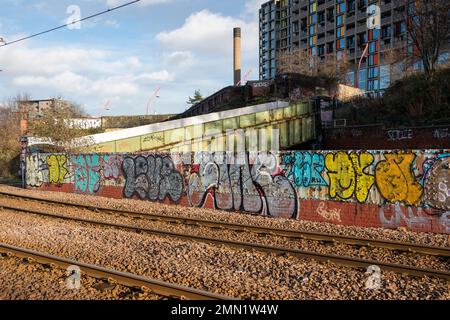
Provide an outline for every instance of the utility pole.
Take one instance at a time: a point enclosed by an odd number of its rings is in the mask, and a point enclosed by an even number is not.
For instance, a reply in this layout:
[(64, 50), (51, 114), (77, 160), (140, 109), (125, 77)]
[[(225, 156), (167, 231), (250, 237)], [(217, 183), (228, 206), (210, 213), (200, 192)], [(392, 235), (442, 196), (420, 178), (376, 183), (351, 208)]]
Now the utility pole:
[[(0, 46), (2, 44), (6, 44), (6, 42), (3, 37), (0, 37)], [(0, 69), (0, 73), (1, 72), (4, 70)]]

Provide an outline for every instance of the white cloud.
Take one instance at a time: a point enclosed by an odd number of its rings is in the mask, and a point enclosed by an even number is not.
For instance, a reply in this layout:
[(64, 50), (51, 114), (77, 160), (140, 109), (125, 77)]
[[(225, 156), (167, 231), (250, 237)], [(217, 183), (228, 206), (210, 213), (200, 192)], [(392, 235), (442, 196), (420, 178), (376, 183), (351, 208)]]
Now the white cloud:
[[(142, 114), (146, 109), (148, 98), (159, 85), (161, 89), (160, 98), (156, 100), (151, 108), (161, 113), (172, 113), (182, 111), (188, 96), (192, 96), (195, 89), (200, 89), (204, 95), (209, 95), (227, 85), (232, 84), (232, 29), (237, 26), (242, 27), (243, 37), (243, 73), (252, 67), (253, 71), (251, 78), (257, 77), (258, 47), (258, 6), (260, 1), (248, 0), (239, 14), (232, 16), (206, 10), (192, 13), (185, 21), (181, 21), (174, 27), (158, 34), (157, 41), (147, 42), (145, 48), (121, 48), (104, 50), (99, 46), (89, 46), (81, 47), (74, 45), (46, 46), (44, 37), (41, 41), (21, 43), (0, 49), (0, 69), (5, 70), (1, 74), (0, 93), (5, 97), (21, 92), (29, 93), (36, 99), (51, 97), (60, 94), (65, 98), (83, 104), (90, 113), (105, 112), (104, 107), (107, 100), (111, 101), (110, 114)], [(95, 0), (111, 7), (125, 3), (130, 0)], [(115, 20), (92, 20), (93, 24), (115, 26)], [(152, 5), (177, 1), (157, 0), (143, 1), (141, 5)], [(3, 33), (10, 41), (19, 36)], [(7, 23), (2, 19), (0, 26), (4, 28)], [(114, 47), (113, 43), (105, 42), (110, 47)], [(148, 37), (152, 36), (150, 31)]]
[(112, 53), (104, 50), (94, 50), (75, 48), (63, 48), (55, 47), (30, 49), (24, 45), (0, 50), (0, 60), (4, 66), (4, 73), (14, 86), (33, 91), (37, 89), (55, 92), (63, 92), (75, 94), (85, 97), (90, 96), (132, 95), (137, 93), (142, 86), (173, 81), (176, 76), (165, 69), (154, 70), (150, 65), (142, 63), (140, 59), (134, 56), (123, 58), (115, 58)]
[(232, 31), (234, 27), (241, 27), (243, 35), (242, 38), (242, 47), (244, 51), (253, 52), (258, 49), (258, 36), (259, 32), (257, 23), (253, 22), (248, 23), (243, 20), (211, 12), (207, 10), (203, 10), (189, 16), (182, 27), (171, 31), (162, 32), (157, 35), (157, 39), (165, 46), (179, 50), (186, 50), (201, 53), (230, 53), (232, 46)]
[(186, 66), (191, 66), (193, 63), (193, 54), (189, 51), (177, 51), (170, 53), (165, 59), (165, 63), (170, 66), (177, 66), (175, 67), (181, 66), (188, 67)]

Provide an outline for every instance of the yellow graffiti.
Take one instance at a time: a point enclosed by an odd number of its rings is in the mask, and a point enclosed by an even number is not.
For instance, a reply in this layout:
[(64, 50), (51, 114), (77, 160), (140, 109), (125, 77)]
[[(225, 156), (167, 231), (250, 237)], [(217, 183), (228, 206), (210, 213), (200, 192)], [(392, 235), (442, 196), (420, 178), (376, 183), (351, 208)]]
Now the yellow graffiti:
[(49, 183), (59, 184), (63, 184), (65, 179), (66, 175), (68, 172), (67, 168), (65, 166), (67, 161), (67, 157), (64, 155), (52, 155), (47, 157), (46, 161), (49, 171)]
[(366, 202), (370, 190), (374, 183), (375, 178), (364, 171), (375, 161), (373, 155), (369, 153), (354, 153), (348, 154), (344, 152), (338, 152), (335, 154), (330, 152), (326, 157), (325, 164), (328, 171), (328, 175), (330, 180), (329, 193), (330, 197), (345, 200), (349, 199), (355, 195), (359, 203)]
[(422, 196), (423, 190), (422, 186), (417, 182), (412, 171), (412, 165), (415, 159), (415, 155), (411, 153), (406, 153), (404, 154), (386, 154), (385, 156), (386, 160), (379, 162), (376, 168), (376, 180), (379, 191), (386, 200), (392, 203), (399, 202), (405, 202), (410, 205), (416, 204)]

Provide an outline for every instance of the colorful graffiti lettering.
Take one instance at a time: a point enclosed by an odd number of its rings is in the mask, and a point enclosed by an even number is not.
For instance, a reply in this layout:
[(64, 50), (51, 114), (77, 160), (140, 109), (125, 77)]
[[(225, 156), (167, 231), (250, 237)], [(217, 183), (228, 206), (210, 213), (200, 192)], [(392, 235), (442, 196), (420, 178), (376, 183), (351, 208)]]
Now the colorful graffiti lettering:
[(222, 153), (211, 154), (204, 153), (197, 171), (190, 175), (187, 193), (191, 206), (200, 207), (204, 205), (209, 190), (212, 190), (216, 208), (224, 210), (234, 210), (261, 214), (265, 211), (268, 215), (291, 218), (297, 216), (297, 199), (295, 190), (287, 178), (282, 174), (277, 174), (277, 160), (272, 154), (262, 153), (258, 155), (251, 169), (247, 155), (244, 165), (230, 164), (224, 164)]
[(304, 187), (327, 186), (326, 180), (322, 177), (325, 167), (325, 159), (323, 155), (319, 153), (303, 152), (297, 151), (283, 157), (283, 160), (286, 165), (290, 165), (290, 168), (286, 176), (293, 181), (296, 187)]
[(26, 157), (26, 185), (33, 187), (40, 187), (45, 182), (48, 175), (48, 168), (47, 166), (39, 154), (33, 154)]
[(362, 203), (367, 200), (370, 190), (374, 183), (374, 177), (365, 171), (374, 163), (374, 156), (368, 152), (356, 153), (336, 152), (327, 154), (325, 162), (330, 182), (329, 191), (330, 198), (336, 198), (342, 200), (348, 200), (355, 196), (358, 202)]
[(424, 188), (425, 190), (425, 199), (429, 205), (437, 209), (450, 210), (450, 155), (437, 159), (427, 173), (427, 177)]
[(47, 156), (46, 161), (48, 168), (49, 173), (48, 178), (48, 183), (53, 184), (63, 184), (67, 175), (68, 171), (66, 167), (67, 159), (66, 155), (49, 155), (51, 156)]
[(154, 201), (162, 201), (169, 197), (173, 202), (177, 202), (181, 199), (183, 192), (183, 176), (176, 170), (171, 158), (164, 156), (155, 156), (151, 155), (147, 157), (139, 156), (135, 158), (131, 157), (126, 157), (123, 161), (122, 168), (125, 178), (124, 197), (131, 198), (136, 194), (142, 199), (146, 199)]
[(393, 213), (388, 219), (386, 216), (386, 207), (381, 207), (379, 214), (380, 221), (383, 227), (390, 228), (396, 228), (406, 226), (412, 230), (432, 230), (432, 224), (437, 224), (441, 226), (446, 233), (450, 233), (450, 211), (446, 212), (439, 216), (436, 216), (425, 214), (423, 209), (420, 207), (416, 209), (411, 207), (404, 207), (399, 204), (401, 203), (396, 203), (393, 210), (390, 208)]
[(389, 154), (385, 154), (384, 156), (386, 160), (379, 162), (376, 167), (376, 181), (378, 189), (383, 197), (390, 203), (403, 202), (412, 205), (418, 203), (423, 193), (423, 189), (419, 182), (416, 181), (412, 168), (416, 155), (412, 153), (400, 153), (396, 154), (393, 153)]
[(100, 185), (100, 165), (99, 161), (100, 157), (99, 155), (81, 155), (75, 156), (75, 154), (72, 158), (72, 163), (74, 172), (75, 182), (75, 190), (84, 193), (90, 193), (92, 194), (98, 192)]
[(121, 157), (117, 156), (109, 156), (105, 155), (100, 158), (100, 164), (102, 171), (103, 175), (102, 175), (105, 180), (118, 180), (120, 176)]
[[(396, 228), (402, 226), (418, 231), (450, 233), (450, 150), (417, 150), (408, 152), (376, 151), (287, 151), (278, 153), (262, 152), (251, 152), (236, 154), (204, 152), (163, 154), (83, 154), (79, 155), (57, 154), (33, 154), (24, 156), (26, 187), (54, 190), (56, 186), (62, 190), (74, 190), (79, 193), (185, 204), (195, 207), (212, 207), (217, 209), (286, 218), (299, 218), (343, 224), (352, 223), (362, 226)], [(375, 206), (381, 207), (380, 211), (374, 211)]]

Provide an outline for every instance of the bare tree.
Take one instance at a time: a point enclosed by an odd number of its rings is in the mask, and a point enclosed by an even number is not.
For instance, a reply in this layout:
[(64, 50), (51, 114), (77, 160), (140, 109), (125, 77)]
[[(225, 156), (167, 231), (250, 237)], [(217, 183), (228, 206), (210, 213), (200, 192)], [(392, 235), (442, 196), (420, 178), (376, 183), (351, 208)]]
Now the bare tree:
[(80, 139), (89, 135), (101, 132), (101, 129), (85, 129), (72, 125), (68, 120), (82, 116), (86, 113), (84, 111), (79, 105), (74, 103), (57, 105), (57, 107), (44, 110), (42, 116), (38, 119), (34, 120), (29, 123), (29, 135), (35, 138), (39, 138), (47, 140), (51, 143), (56, 150), (70, 152), (80, 152), (86, 150), (91, 143), (88, 138)]
[(295, 73), (307, 75), (312, 75), (312, 71), (311, 67), (312, 61), (310, 60), (306, 51), (302, 49), (298, 48), (293, 48), (290, 52), (286, 51), (284, 52), (280, 52), (277, 58), (277, 73)]
[(0, 105), (0, 177), (6, 178), (10, 178), (17, 176), (19, 168), (19, 156), (21, 148), (19, 140), (21, 132), (20, 125), (20, 112), (18, 102), (25, 99), (28, 99), (28, 95), (19, 95), (6, 101)]
[(323, 55), (320, 57), (316, 56), (312, 57), (304, 49), (296, 48), (288, 52), (280, 53), (277, 59), (277, 63), (278, 73), (296, 73), (311, 76), (317, 76), (326, 79), (342, 82), (345, 80), (348, 69), (348, 65), (344, 60), (338, 61), (336, 53)]
[(413, 70), (412, 65), (413, 67), (414, 58), (407, 54), (407, 46), (403, 43), (399, 42), (400, 45), (385, 50), (381, 52), (382, 65), (389, 65), (389, 78), (393, 82), (400, 79), (405, 78), (410, 75)]
[(432, 78), (435, 72), (439, 56), (442, 48), (447, 43), (450, 29), (449, 22), (450, 0), (406, 0), (406, 5), (405, 16), (407, 24), (407, 30), (409, 38), (411, 39), (417, 54), (423, 64), (424, 72), (428, 79)]

